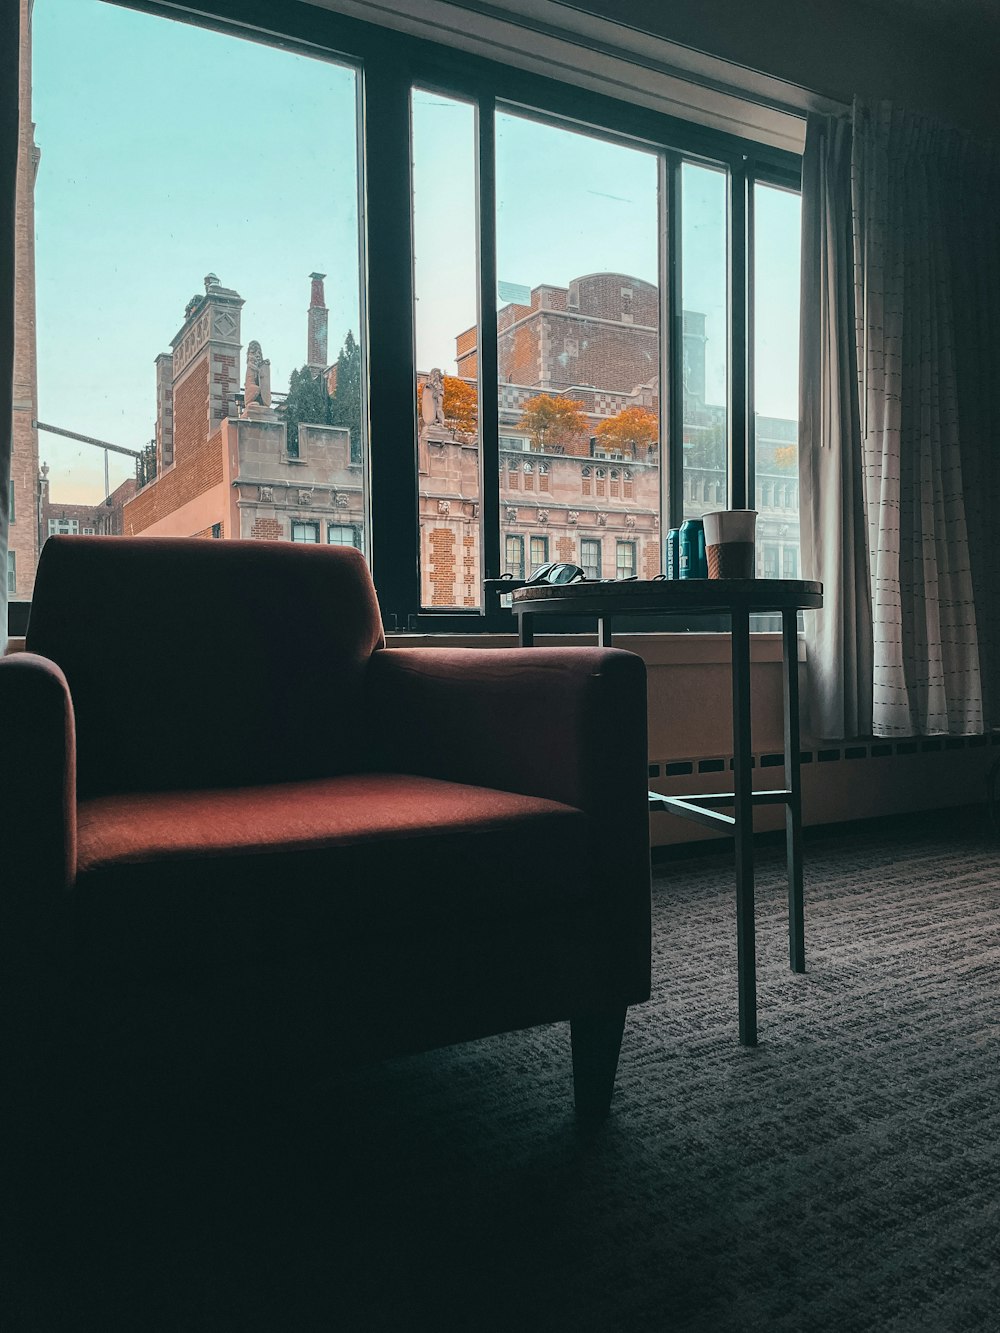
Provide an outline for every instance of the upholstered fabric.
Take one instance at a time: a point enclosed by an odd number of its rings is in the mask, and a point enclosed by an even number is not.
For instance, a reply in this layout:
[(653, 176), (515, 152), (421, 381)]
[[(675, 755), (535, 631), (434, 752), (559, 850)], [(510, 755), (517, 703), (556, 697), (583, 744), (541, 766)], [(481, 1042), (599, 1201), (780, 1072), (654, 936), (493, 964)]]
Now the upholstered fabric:
[(585, 811), (590, 829), (589, 873), (605, 909), (604, 952), (630, 987), (648, 991), (650, 962), (649, 839), (648, 835), (646, 677), (642, 658), (618, 650), (596, 648), (503, 650), (417, 648), (376, 651), (368, 675), (369, 712), (377, 729), (379, 765), (553, 799)]
[[(275, 897), (275, 911), (292, 910), (305, 881), (313, 882), (340, 921), (375, 912), (385, 928), (400, 929), (459, 912), (484, 919), (585, 900), (593, 893), (583, 852), (588, 836), (587, 822), (579, 810), (550, 801), (405, 774), (377, 773), (237, 789), (111, 795), (80, 803), (76, 895), (87, 913), (101, 894), (114, 891), (118, 906), (179, 879), (199, 878), (208, 892), (250, 883)], [(511, 873), (518, 864), (532, 873)]]
[[(25, 652), (0, 665), (0, 705), (16, 748), (31, 836), (22, 842), (23, 902), (60, 901), (46, 969), (70, 987), (73, 1025), (86, 1050), (154, 1050), (164, 1035), (254, 1068), (379, 1057), (558, 1019), (580, 1020), (574, 1046), (607, 1015), (619, 1026), (626, 1006), (649, 997), (650, 966), (645, 684), (643, 662), (619, 650), (386, 650), (371, 575), (350, 549), (274, 543), (53, 538), (42, 553)], [(596, 1081), (610, 1098), (613, 1063)], [(6, 811), (0, 804), (0, 835), (12, 836)]]
[(0, 715), (3, 740), (0, 767), (0, 806), (3, 836), (0, 840), (0, 910), (1, 936), (8, 940), (13, 914), (23, 911), (32, 914), (60, 899), (72, 883), (76, 872), (76, 745), (73, 707), (65, 675), (54, 663), (29, 652), (19, 652), (0, 659)]
[(336, 774), (364, 767), (366, 721), (363, 711), (363, 677), (371, 652), (383, 644), (380, 615), (368, 571), (360, 554), (349, 548), (287, 543), (55, 536), (41, 550), (26, 647), (55, 661), (65, 673), (76, 709), (79, 790), (82, 797), (108, 792), (230, 786)]

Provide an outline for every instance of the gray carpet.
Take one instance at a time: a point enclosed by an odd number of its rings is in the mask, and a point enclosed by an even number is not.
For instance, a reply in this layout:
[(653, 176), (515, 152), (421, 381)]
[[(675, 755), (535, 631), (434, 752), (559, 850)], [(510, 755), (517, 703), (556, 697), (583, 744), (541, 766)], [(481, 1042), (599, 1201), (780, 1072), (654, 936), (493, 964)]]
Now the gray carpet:
[(142, 1188), (128, 1170), (86, 1224), (90, 1242), (68, 1249), (61, 1296), (27, 1300), (19, 1329), (334, 1330), (704, 1330), (708, 1333), (797, 1330), (963, 1333), (1000, 1328), (1000, 849), (979, 817), (949, 815), (872, 831), (811, 837), (807, 847), (807, 975), (788, 972), (783, 869), (776, 847), (759, 852), (758, 923), (760, 1046), (752, 1052), (737, 1046), (731, 859), (715, 852), (658, 866), (654, 894), (654, 999), (630, 1014), (611, 1119), (595, 1138), (583, 1141), (573, 1128), (567, 1027), (516, 1034), (388, 1064), (327, 1083), (270, 1121), (238, 1110), (181, 1158), (145, 1142)]

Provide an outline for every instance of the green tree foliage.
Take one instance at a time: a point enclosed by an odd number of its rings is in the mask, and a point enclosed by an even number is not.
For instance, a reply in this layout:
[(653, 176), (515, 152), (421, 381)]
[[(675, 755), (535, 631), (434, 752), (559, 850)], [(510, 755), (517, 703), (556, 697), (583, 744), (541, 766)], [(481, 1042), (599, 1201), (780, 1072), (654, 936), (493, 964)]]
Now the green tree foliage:
[(289, 455), (299, 456), (298, 429), (300, 424), (331, 424), (330, 413), (330, 402), (322, 375), (316, 378), (307, 366), (293, 371), (290, 377), (288, 393), (281, 412), (287, 426), (287, 447)]
[(336, 390), (330, 401), (330, 424), (346, 427), (350, 430), (350, 455), (352, 463), (359, 464), (362, 460), (362, 440), (361, 417), (362, 398), (361, 375), (361, 349), (349, 330), (337, 359)]
[(352, 332), (348, 331), (336, 364), (336, 389), (332, 396), (328, 394), (325, 375), (316, 376), (305, 366), (291, 373), (286, 400), (281, 409), (287, 428), (287, 448), (292, 456), (298, 456), (298, 429), (300, 424), (314, 424), (346, 427), (350, 432), (350, 455), (352, 463), (360, 464), (362, 456), (361, 409), (361, 352)]

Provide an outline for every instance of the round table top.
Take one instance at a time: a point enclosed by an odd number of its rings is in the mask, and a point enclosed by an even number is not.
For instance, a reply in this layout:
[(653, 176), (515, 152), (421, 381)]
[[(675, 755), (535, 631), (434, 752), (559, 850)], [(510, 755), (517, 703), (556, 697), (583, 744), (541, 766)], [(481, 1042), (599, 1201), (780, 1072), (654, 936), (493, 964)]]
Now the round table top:
[(778, 579), (687, 579), (681, 580), (584, 581), (560, 585), (540, 584), (521, 587), (512, 591), (512, 609), (515, 613), (612, 615), (678, 612), (699, 613), (745, 609), (756, 612), (821, 608), (823, 585), (817, 581)]

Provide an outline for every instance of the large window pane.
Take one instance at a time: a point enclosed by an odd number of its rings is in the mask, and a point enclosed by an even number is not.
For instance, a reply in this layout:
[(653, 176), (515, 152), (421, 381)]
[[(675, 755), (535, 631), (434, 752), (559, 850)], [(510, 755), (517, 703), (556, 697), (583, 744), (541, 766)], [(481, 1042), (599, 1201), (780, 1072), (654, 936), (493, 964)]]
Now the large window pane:
[(791, 578), (799, 577), (798, 436), (800, 245), (801, 200), (799, 194), (757, 183), (754, 198), (754, 374), (756, 507), (758, 511), (758, 575)]
[(480, 446), (478, 404), (478, 279), (476, 177), (477, 148), (476, 113), (474, 105), (415, 88), (411, 97), (416, 361), (417, 450), (422, 607), (434, 608), (478, 608), (481, 604)]
[[(22, 135), (35, 186), (18, 192), (18, 236), (37, 236), (35, 280), (19, 284), (18, 345), (34, 354), (37, 322), (37, 398), (30, 417), (63, 433), (18, 431), (15, 476), (30, 475), (35, 492), (18, 493), (18, 521), (33, 522), (42, 541), (50, 532), (316, 540), (327, 523), (349, 528), (368, 549), (358, 190), (358, 78), (355, 70), (90, 0), (36, 0), (33, 13), (34, 119), (40, 157), (30, 151), (31, 114)], [(21, 560), (17, 596), (29, 596), (35, 561)], [(33, 393), (26, 369), (24, 399)], [(19, 272), (31, 272), (26, 251)]]
[(598, 568), (601, 538), (613, 555), (618, 538), (631, 548), (630, 564), (623, 553), (607, 575), (629, 568), (647, 578), (660, 572), (658, 167), (656, 155), (503, 111), (497, 115), (497, 241), (501, 531), (504, 539), (545, 530), (549, 558)]
[(683, 382), (684, 480), (683, 517), (696, 517), (727, 505), (728, 397), (728, 176), (723, 170), (692, 163), (682, 164), (681, 227), (683, 330)]

